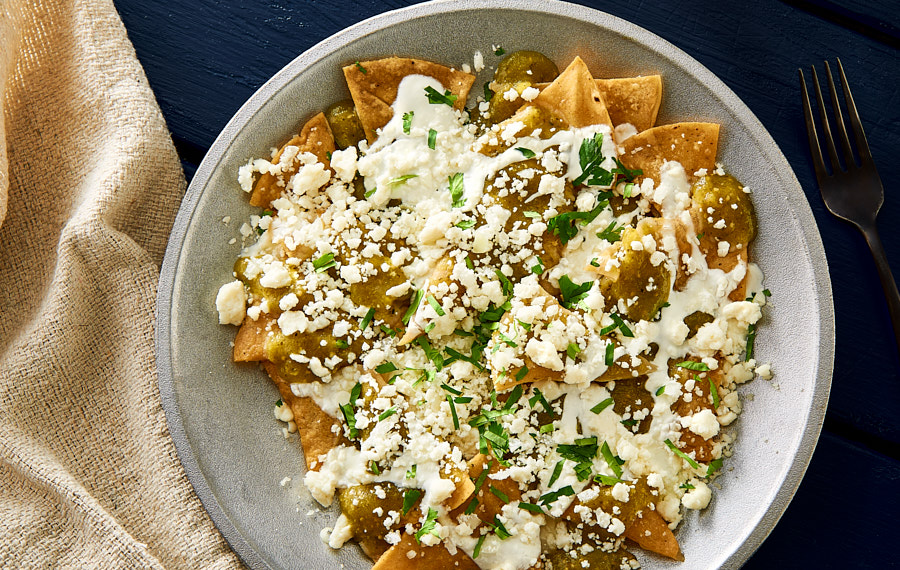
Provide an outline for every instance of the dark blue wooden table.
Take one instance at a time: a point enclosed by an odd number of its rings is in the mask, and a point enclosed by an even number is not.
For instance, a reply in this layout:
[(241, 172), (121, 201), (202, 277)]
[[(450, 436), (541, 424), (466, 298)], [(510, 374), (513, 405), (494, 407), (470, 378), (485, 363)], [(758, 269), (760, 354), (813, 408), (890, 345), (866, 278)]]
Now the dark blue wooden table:
[[(694, 57), (729, 85), (766, 126), (790, 162), (812, 206), (826, 249), (834, 292), (836, 320), (836, 357), (832, 392), (822, 435), (800, 489), (778, 526), (745, 567), (749, 569), (778, 568), (900, 568), (896, 545), (900, 537), (900, 362), (876, 271), (863, 239), (855, 229), (831, 216), (821, 202), (812, 172), (800, 106), (797, 66), (842, 58), (887, 194), (879, 219), (884, 245), (896, 274), (900, 276), (900, 143), (900, 6), (888, 0), (859, 4), (846, 0), (757, 0), (626, 2), (595, 0), (579, 3), (619, 16), (658, 34)], [(188, 179), (192, 176), (208, 147), (235, 111), (267, 79), (303, 51), (342, 28), (379, 13), (414, 3), (397, 0), (257, 0), (243, 1), (192, 0), (174, 3), (114, 0), (170, 127)]]

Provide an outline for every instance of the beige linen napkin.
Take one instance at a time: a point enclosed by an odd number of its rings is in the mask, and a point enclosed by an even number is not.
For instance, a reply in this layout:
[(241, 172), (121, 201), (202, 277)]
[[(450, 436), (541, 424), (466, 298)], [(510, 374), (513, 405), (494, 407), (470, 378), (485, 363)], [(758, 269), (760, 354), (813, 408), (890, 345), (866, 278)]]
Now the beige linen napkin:
[(208, 518), (185, 476), (166, 426), (157, 386), (153, 342), (154, 306), (160, 262), (185, 183), (166, 125), (111, 0), (0, 0), (0, 307), (0, 568), (233, 568), (241, 565)]

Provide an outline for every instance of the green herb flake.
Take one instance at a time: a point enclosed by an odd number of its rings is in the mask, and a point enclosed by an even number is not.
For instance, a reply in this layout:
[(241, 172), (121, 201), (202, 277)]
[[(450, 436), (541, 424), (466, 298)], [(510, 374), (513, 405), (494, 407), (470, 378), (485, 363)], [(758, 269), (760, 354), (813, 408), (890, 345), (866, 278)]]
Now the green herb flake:
[(622, 480), (616, 477), (600, 474), (594, 475), (594, 481), (595, 481), (604, 485), (611, 486), (617, 483), (622, 482)]
[(526, 218), (540, 219), (543, 218), (541, 214), (535, 211), (524, 211), (523, 214)]
[(473, 227), (476, 223), (474, 219), (464, 219), (454, 225), (461, 229), (469, 229)]
[(494, 95), (493, 91), (490, 88), (490, 82), (485, 82), (483, 86), (483, 95), (486, 102), (490, 101)]
[(570, 359), (575, 360), (577, 356), (582, 350), (576, 343), (573, 342), (568, 344), (566, 351), (567, 354)]
[(597, 259), (598, 258), (592, 258), (590, 262), (590, 265), (594, 267), (600, 267), (600, 265)]
[(606, 228), (597, 234), (597, 238), (604, 239), (611, 243), (613, 243), (621, 240), (621, 233), (624, 227), (625, 226), (616, 227), (617, 225), (616, 221), (612, 221)]
[(658, 388), (655, 393), (656, 396), (660, 396), (664, 394), (666, 390), (666, 386), (664, 385)]
[(360, 327), (361, 331), (365, 331), (373, 320), (375, 313), (375, 308), (370, 308), (366, 314), (361, 322)]
[(519, 508), (536, 514), (543, 514), (543, 509), (538, 505), (532, 503), (522, 502), (517, 503)]
[(623, 336), (628, 337), (633, 337), (634, 335), (623, 319), (616, 313), (610, 313), (610, 317), (614, 322), (619, 329)]
[(376, 192), (377, 188), (371, 188), (373, 189), (369, 190), (364, 193), (364, 197), (367, 198), (371, 197)]
[(623, 165), (623, 164), (618, 158), (614, 158), (616, 167), (611, 170), (612, 173), (622, 177), (629, 182), (633, 181), (637, 176), (641, 176), (643, 173), (642, 169), (629, 169)]
[[(714, 410), (718, 408), (720, 404), (720, 400), (717, 388), (714, 382), (712, 377), (709, 377), (710, 394), (712, 398), (713, 406)], [(699, 379), (695, 374), (695, 381)]]
[(416, 338), (414, 342), (425, 352), (426, 356), (435, 366), (438, 371), (442, 370), (444, 365), (444, 361), (443, 357), (438, 350), (433, 347), (426, 336), (423, 335)]
[(676, 367), (684, 368), (689, 370), (705, 372), (710, 370), (709, 366), (703, 362), (689, 361), (683, 361), (675, 364)]
[(614, 363), (614, 356), (615, 346), (612, 342), (608, 342), (605, 349), (605, 364), (608, 366), (612, 366)]
[(529, 371), (529, 370), (527, 366), (523, 366), (523, 367), (519, 369), (515, 375), (515, 379), (517, 382), (521, 382), (527, 375)]
[(349, 403), (340, 405), (340, 409), (347, 425), (350, 438), (356, 438), (359, 432), (356, 427), (355, 409), (356, 403), (361, 394), (362, 386), (358, 381), (351, 390), (350, 394)]
[(472, 261), (468, 255), (464, 258), (464, 260), (467, 267), (467, 268), (471, 270), (474, 269), (474, 265)]
[(720, 470), (724, 462), (723, 458), (717, 458), (712, 461), (708, 465), (706, 477), (710, 477), (719, 470)]
[(549, 424), (542, 425), (539, 430), (541, 434), (546, 434), (551, 433), (555, 431), (555, 427), (553, 423), (549, 423)]
[(409, 111), (404, 113), (402, 117), (402, 129), (405, 134), (410, 134), (412, 120), (414, 116), (414, 111)]
[(501, 500), (504, 504), (508, 504), (510, 501), (509, 496), (499, 489), (492, 485), (491, 484), (489, 491)]
[(449, 190), (452, 201), (451, 208), (458, 208), (464, 206), (466, 201), (463, 196), (464, 184), (464, 177), (462, 173), (457, 173), (449, 177), (448, 176), (449, 186)]
[(692, 490), (695, 489), (695, 486), (691, 484), (686, 482), (679, 486), (679, 488), (688, 490)]
[(399, 370), (398, 367), (392, 363), (386, 362), (376, 367), (374, 370), (380, 374), (384, 374)]
[(623, 191), (623, 195), (625, 198), (629, 198), (632, 196), (634, 187), (637, 186), (633, 183), (627, 183), (624, 187)]
[(499, 519), (499, 515), (495, 515), (495, 516), (491, 525), (497, 537), (501, 540), (505, 540), (511, 537), (512, 535), (505, 527)]
[(450, 408), (454, 427), (458, 431), (460, 428), (459, 418), (458, 415), (453, 398), (449, 393), (446, 397), (446, 399)]
[(753, 358), (755, 340), (756, 332), (756, 328), (755, 324), (750, 324), (748, 327), (747, 339), (746, 343), (745, 356), (745, 361), (748, 361)]
[(516, 147), (515, 151), (516, 150), (518, 151), (527, 159), (533, 158), (536, 156), (534, 151), (531, 150), (527, 148), (521, 147)]
[(432, 294), (428, 294), (426, 298), (428, 303), (434, 310), (438, 316), (445, 316), (446, 314), (436, 299)]
[(313, 268), (317, 273), (321, 273), (337, 265), (334, 259), (334, 253), (326, 253), (313, 261)]
[(418, 175), (416, 174), (405, 174), (392, 179), (388, 182), (392, 186), (396, 186), (416, 177), (417, 179)]
[(562, 296), (562, 305), (567, 308), (572, 309), (581, 301), (587, 297), (590, 290), (593, 285), (594, 281), (588, 281), (577, 285), (566, 275), (562, 275), (558, 281)]
[(545, 270), (544, 264), (540, 256), (537, 256), (537, 262), (531, 269), (532, 273), (540, 276)]
[(425, 93), (430, 104), (445, 104), (452, 107), (457, 99), (456, 95), (451, 94), (450, 90), (445, 90), (444, 94), (442, 94), (430, 86), (425, 87)]
[(501, 56), (505, 54), (506, 53), (505, 49), (500, 46), (497, 46), (494, 51), (495, 56)]
[(605, 440), (601, 447), (600, 452), (607, 464), (616, 476), (616, 477), (621, 479), (623, 473), (621, 467), (623, 461), (616, 456), (613, 455), (607, 442)]
[(765, 297), (771, 297), (772, 294), (770, 290), (769, 289), (766, 289), (762, 290), (762, 292)]
[(435, 151), (436, 145), (436, 139), (438, 132), (434, 129), (429, 129), (428, 137), (427, 142), (428, 148)]
[(429, 507), (425, 522), (420, 529), (415, 533), (415, 538), (417, 543), (421, 543), (421, 539), (424, 535), (429, 534), (440, 538), (440, 534), (436, 530), (436, 520), (438, 516), (438, 511)]
[(564, 460), (559, 460), (556, 464), (553, 471), (550, 479), (548, 483), (548, 487), (552, 486), (558, 479), (561, 475), (564, 463)]
[(593, 138), (583, 140), (579, 150), (579, 160), (582, 172), (573, 182), (573, 186), (577, 186), (583, 184), (594, 186), (608, 186), (614, 181), (614, 174), (602, 167), (601, 164), (605, 159), (601, 150), (603, 139), (602, 133), (596, 133)]
[(480, 554), (480, 552), (487, 535), (481, 535), (478, 540), (474, 549), (472, 558), (477, 559)]
[(350, 345), (348, 341), (344, 339), (337, 339), (335, 342), (336, 347), (342, 349), (350, 348), (349, 347)]
[(355, 61), (355, 65), (358, 70), (364, 74), (367, 74), (367, 70), (359, 61)]
[(564, 486), (556, 491), (547, 493), (543, 495), (539, 498), (539, 504), (544, 505), (551, 504), (563, 496), (573, 496), (575, 493), (571, 485)]
[(393, 407), (392, 407), (382, 412), (378, 417), (378, 421), (381, 421), (397, 413), (398, 413), (397, 409)]
[(697, 236), (696, 235), (698, 241), (702, 239), (704, 237), (705, 233), (706, 232), (700, 232), (702, 233), (698, 233)]
[(416, 312), (424, 294), (424, 290), (415, 290), (410, 305), (402, 319), (403, 325), (408, 325), (411, 318)]
[(603, 410), (610, 406), (614, 404), (614, 400), (610, 397), (600, 402), (596, 405), (592, 407), (590, 411), (596, 414), (600, 414)]
[(405, 490), (403, 494), (403, 503), (401, 512), (403, 516), (407, 515), (423, 495), (423, 491), (419, 489), (411, 488)]
[(559, 214), (550, 218), (547, 223), (547, 226), (550, 231), (559, 237), (563, 245), (576, 236), (578, 232), (578, 225), (585, 226), (595, 219), (608, 205), (608, 200), (611, 194), (607, 192), (601, 192), (598, 198), (598, 203), (590, 212), (570, 212)]
[(276, 402), (276, 407), (282, 407), (283, 405), (283, 401), (280, 399), (279, 398)]
[(380, 468), (375, 460), (371, 460), (369, 464), (369, 471), (373, 474), (378, 476), (381, 472)]
[(551, 418), (555, 418), (555, 413), (549, 403), (539, 389), (535, 388), (533, 390), (534, 394), (529, 400), (529, 406), (533, 409), (538, 402), (540, 402), (545, 411), (549, 414)]
[(407, 472), (405, 478), (409, 480), (410, 479), (415, 479), (416, 477), (417, 470), (417, 466), (415, 463)]
[(698, 469), (700, 466), (697, 462), (678, 448), (670, 439), (666, 439), (664, 443), (677, 455), (686, 461), (687, 461), (690, 466), (695, 469)]

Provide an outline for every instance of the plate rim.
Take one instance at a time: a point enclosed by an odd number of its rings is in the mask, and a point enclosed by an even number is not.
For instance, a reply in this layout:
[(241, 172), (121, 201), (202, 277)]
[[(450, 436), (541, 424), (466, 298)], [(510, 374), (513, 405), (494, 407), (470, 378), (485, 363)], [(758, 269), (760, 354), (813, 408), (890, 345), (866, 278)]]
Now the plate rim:
[(646, 47), (679, 67), (688, 69), (756, 139), (767, 143), (760, 149), (774, 167), (787, 174), (794, 192), (787, 192), (785, 196), (799, 220), (798, 226), (804, 237), (817, 293), (819, 340), (816, 382), (804, 428), (791, 464), (780, 484), (769, 507), (744, 540), (724, 561), (722, 568), (738, 568), (752, 556), (782, 517), (808, 468), (822, 429), (832, 381), (835, 344), (835, 327), (832, 289), (824, 246), (809, 203), (795, 174), (779, 146), (749, 107), (720, 79), (702, 64), (680, 48), (647, 29), (607, 12), (559, 0), (545, 0), (538, 5), (528, 0), (432, 0), (375, 15), (341, 30), (304, 51), (273, 75), (238, 109), (213, 142), (191, 180), (173, 224), (161, 268), (155, 308), (155, 355), (160, 395), (169, 430), (187, 477), (216, 527), (241, 560), (252, 569), (275, 569), (237, 527), (225, 511), (201, 469), (191, 441), (187, 437), (175, 391), (172, 360), (171, 309), (181, 252), (193, 215), (212, 174), (220, 164), (233, 140), (251, 121), (266, 101), (288, 85), (299, 72), (340, 47), (370, 34), (411, 19), (476, 9), (499, 9), (517, 12), (528, 12), (573, 18), (615, 32)]

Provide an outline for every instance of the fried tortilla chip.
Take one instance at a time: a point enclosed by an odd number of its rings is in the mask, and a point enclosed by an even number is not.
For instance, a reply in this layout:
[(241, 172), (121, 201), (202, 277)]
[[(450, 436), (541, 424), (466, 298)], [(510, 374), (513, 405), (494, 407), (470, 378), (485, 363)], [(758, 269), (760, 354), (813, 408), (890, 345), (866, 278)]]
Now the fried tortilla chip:
[[(309, 120), (302, 128), (300, 134), (295, 136), (279, 149), (271, 161), (276, 164), (281, 157), (286, 147), (295, 146), (299, 148), (299, 152), (309, 152), (315, 155), (319, 162), (330, 168), (329, 156), (336, 148), (332, 134), (324, 113), (319, 113)], [(285, 186), (278, 184), (279, 178), (285, 183), (298, 171), (300, 164), (297, 160), (279, 177), (268, 173), (263, 173), (256, 182), (250, 196), (250, 204), (254, 206), (269, 208), (272, 201), (278, 198), (284, 190)]]
[(624, 536), (633, 541), (646, 550), (660, 554), (678, 561), (683, 561), (684, 557), (676, 538), (666, 522), (656, 510), (643, 509), (640, 516), (636, 517), (625, 529)]
[(383, 554), (373, 566), (371, 570), (442, 570), (446, 569), (459, 570), (479, 570), (479, 566), (462, 550), (457, 549), (455, 554), (451, 554), (442, 543), (431, 547), (418, 544), (414, 537), (408, 534), (403, 534), (400, 542), (394, 545)]
[[(564, 71), (551, 83), (544, 88), (530, 104), (548, 111), (554, 116), (564, 120), (569, 126), (577, 128), (600, 124), (605, 124), (613, 128), (609, 113), (601, 92), (586, 65), (580, 57), (576, 57)], [(510, 120), (513, 121), (527, 106), (519, 110)]]
[(332, 449), (342, 444), (350, 445), (349, 441), (344, 437), (340, 422), (330, 416), (317, 405), (311, 398), (294, 396), (289, 384), (279, 375), (277, 367), (273, 363), (266, 361), (262, 365), (270, 377), (277, 386), (283, 402), (289, 406), (294, 416), (308, 470), (316, 471), (320, 468), (319, 457), (326, 454)]
[(642, 177), (648, 177), (659, 183), (660, 169), (665, 161), (677, 161), (682, 165), (691, 183), (695, 180), (694, 173), (703, 168), (710, 170), (714, 169), (717, 152), (719, 125), (712, 123), (686, 122), (654, 127), (626, 139), (619, 147), (623, 150), (618, 158), (628, 169), (641, 169), (643, 173)]
[(274, 321), (262, 313), (257, 320), (253, 320), (249, 316), (245, 318), (238, 331), (234, 341), (233, 362), (256, 362), (266, 360), (267, 356), (265, 350), (266, 338), (270, 330), (270, 324)]
[(613, 125), (632, 124), (639, 132), (649, 129), (654, 126), (662, 98), (662, 81), (660, 75), (653, 75), (629, 78), (599, 79), (594, 80), (604, 99)]
[(369, 142), (375, 141), (376, 130), (389, 122), (393, 115), (392, 105), (396, 98), (400, 83), (408, 75), (424, 75), (436, 79), (457, 98), (454, 107), (460, 110), (464, 108), (470, 89), (475, 80), (474, 76), (433, 62), (408, 58), (390, 57), (382, 59), (356, 63), (344, 67), (343, 71), (359, 118)]
[[(521, 492), (516, 482), (509, 477), (495, 480), (486, 476), (473, 498), (477, 503), (473, 512), (484, 524), (491, 524), (496, 516), (502, 512), (502, 508), (508, 503), (499, 498), (498, 492), (505, 495), (510, 502), (519, 501), (521, 497)], [(468, 461), (468, 469), (471, 477), (478, 480), (487, 466), (488, 474), (492, 475), (503, 470), (498, 460), (483, 454), (479, 454)], [(457, 520), (469, 506), (470, 501), (465, 501), (449, 514), (452, 519)], [(496, 491), (490, 491), (492, 486)]]

